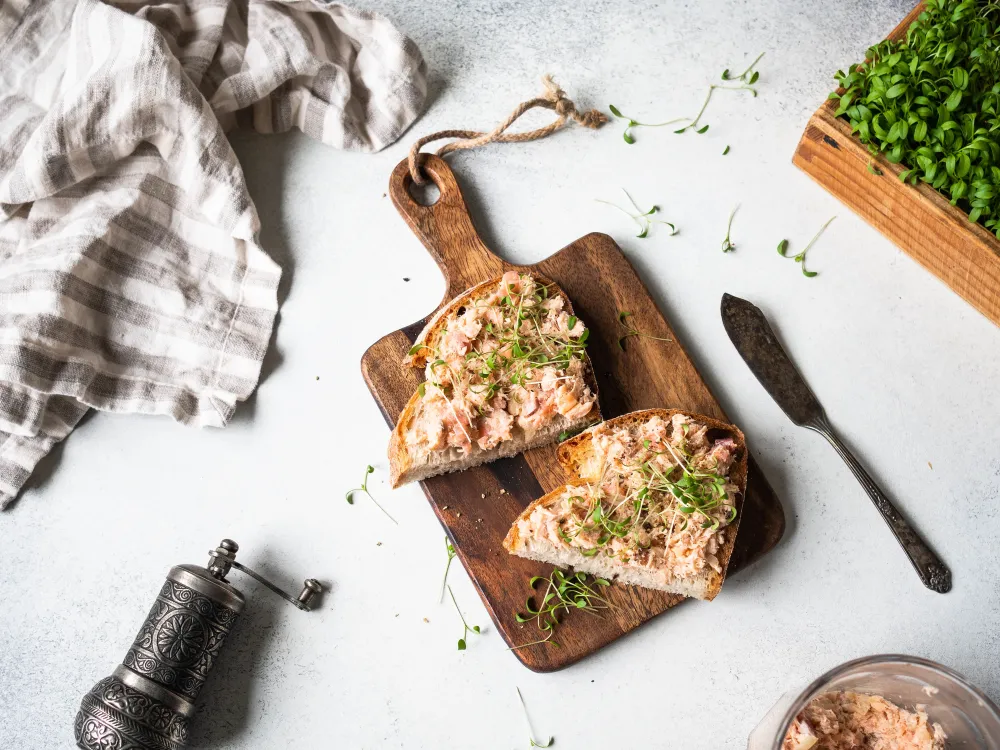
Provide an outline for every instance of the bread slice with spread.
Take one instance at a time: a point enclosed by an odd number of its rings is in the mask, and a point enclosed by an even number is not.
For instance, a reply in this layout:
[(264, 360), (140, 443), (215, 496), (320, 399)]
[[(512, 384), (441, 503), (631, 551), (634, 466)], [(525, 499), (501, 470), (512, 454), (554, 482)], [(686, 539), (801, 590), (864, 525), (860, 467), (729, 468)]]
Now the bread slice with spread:
[(589, 331), (573, 312), (570, 300), (554, 282), (528, 273), (513, 271), (475, 286), (443, 307), (424, 329), (407, 355), (407, 363), (425, 369), (425, 378), (404, 409), (392, 433), (388, 450), (392, 487), (463, 469), (557, 441), (562, 432), (579, 430), (601, 419), (593, 370), (585, 349)]
[(746, 484), (748, 453), (742, 432), (734, 426), (709, 417), (674, 409), (652, 409), (623, 415), (594, 426), (562, 443), (558, 450), (559, 462), (576, 480), (534, 501), (515, 521), (503, 544), (512, 554), (626, 583), (711, 601), (720, 591), (735, 543)]

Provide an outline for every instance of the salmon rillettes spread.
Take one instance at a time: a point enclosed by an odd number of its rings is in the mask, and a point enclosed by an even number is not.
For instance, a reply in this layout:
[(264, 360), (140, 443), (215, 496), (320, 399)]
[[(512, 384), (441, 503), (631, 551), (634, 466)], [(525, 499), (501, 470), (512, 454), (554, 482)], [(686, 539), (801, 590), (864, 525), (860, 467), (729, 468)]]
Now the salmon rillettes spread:
[(421, 393), (422, 409), (404, 436), (407, 445), (420, 453), (456, 448), (467, 455), (474, 447), (489, 451), (513, 437), (515, 429), (530, 434), (553, 424), (558, 414), (573, 422), (595, 411), (596, 396), (586, 382), (585, 345), (589, 333), (583, 323), (567, 310), (564, 297), (528, 274), (511, 271), (504, 274), (495, 289), (450, 313), (444, 321), (444, 334), (431, 346), (414, 346), (415, 351), (427, 360)]
[(578, 549), (586, 556), (605, 556), (623, 564), (654, 572), (663, 584), (698, 575), (707, 567), (721, 574), (722, 566), (716, 555), (723, 543), (723, 529), (736, 518), (736, 497), (740, 489), (727, 478), (738, 447), (732, 437), (711, 438), (708, 426), (682, 414), (676, 414), (668, 421), (656, 415), (642, 423), (618, 427), (607, 422), (592, 429), (595, 466), (588, 467), (582, 475), (599, 477), (598, 481), (570, 485), (556, 502), (541, 504), (518, 522), (521, 535), (536, 535), (554, 544)]
[(939, 723), (932, 724), (922, 706), (917, 706), (915, 711), (909, 711), (901, 708), (881, 696), (849, 692), (829, 692), (816, 697), (798, 714), (783, 741), (782, 750), (944, 750), (946, 737)]

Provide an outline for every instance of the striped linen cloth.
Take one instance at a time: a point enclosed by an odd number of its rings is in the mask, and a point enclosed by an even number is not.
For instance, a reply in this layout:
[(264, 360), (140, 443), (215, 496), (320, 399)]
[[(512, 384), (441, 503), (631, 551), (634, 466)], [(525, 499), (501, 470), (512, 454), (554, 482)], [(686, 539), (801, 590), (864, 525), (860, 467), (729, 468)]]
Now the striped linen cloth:
[(39, 460), (72, 430), (89, 408), (127, 413), (166, 414), (187, 425), (223, 426), (255, 388), (276, 315), (279, 268), (258, 243), (259, 220), (237, 160), (223, 132), (240, 117), (264, 134), (296, 128), (337, 148), (375, 152), (394, 141), (420, 113), (426, 93), (426, 69), (418, 48), (383, 17), (334, 4), (281, 0), (161, 0), (157, 2), (80, 0), (0, 0), (0, 508), (13, 500)]

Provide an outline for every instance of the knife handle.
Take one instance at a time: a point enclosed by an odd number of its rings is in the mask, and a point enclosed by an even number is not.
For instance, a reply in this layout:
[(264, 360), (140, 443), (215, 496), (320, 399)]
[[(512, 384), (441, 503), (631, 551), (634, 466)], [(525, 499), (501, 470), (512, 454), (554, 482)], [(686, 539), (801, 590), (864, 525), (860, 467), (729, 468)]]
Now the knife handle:
[(905, 519), (856, 458), (837, 436), (824, 416), (806, 425), (826, 438), (845, 462), (866, 491), (908, 557), (924, 585), (933, 591), (946, 594), (952, 587), (951, 571), (940, 559)]

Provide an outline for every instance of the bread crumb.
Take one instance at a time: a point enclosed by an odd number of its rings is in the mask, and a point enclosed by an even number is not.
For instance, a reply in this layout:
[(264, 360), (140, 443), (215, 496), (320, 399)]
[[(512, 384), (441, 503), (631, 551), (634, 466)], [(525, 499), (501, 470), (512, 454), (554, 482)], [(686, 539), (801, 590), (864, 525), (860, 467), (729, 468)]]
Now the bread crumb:
[(485, 499), (486, 495), (487, 494), (483, 493), (481, 494), (481, 498)]
[(448, 510), (449, 508), (449, 506), (448, 505), (444, 505), (443, 507), (442, 505), (442, 510)]
[(461, 511), (457, 511), (459, 512), (456, 512), (456, 517), (459, 518), (461, 517)]
[(930, 469), (933, 470), (933, 467), (931, 462), (929, 461), (927, 462)]
[(501, 489), (500, 492), (501, 495), (506, 494), (506, 490), (505, 489)]
[(426, 617), (424, 617), (423, 620), (423, 622), (428, 623), (430, 622), (428, 618)]

